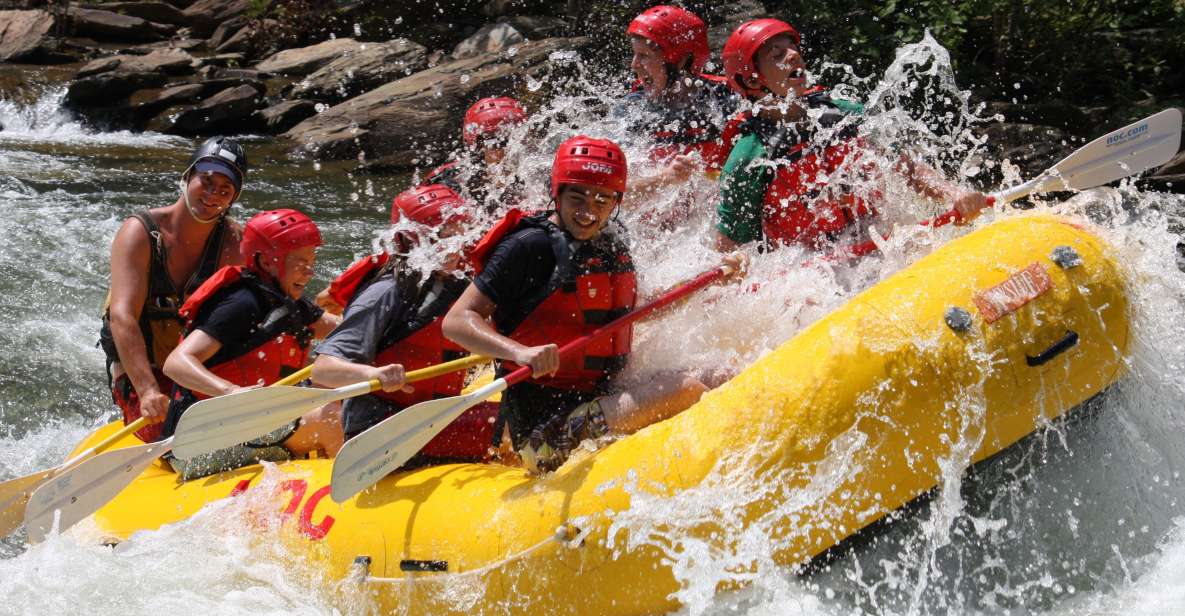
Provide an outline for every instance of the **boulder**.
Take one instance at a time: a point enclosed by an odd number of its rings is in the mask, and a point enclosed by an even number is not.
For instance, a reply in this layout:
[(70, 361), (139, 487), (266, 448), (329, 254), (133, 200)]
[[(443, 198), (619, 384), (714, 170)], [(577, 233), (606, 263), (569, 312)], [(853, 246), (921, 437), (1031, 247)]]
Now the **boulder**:
[(34, 59), (45, 50), (52, 47), (50, 34), (55, 24), (55, 17), (47, 11), (37, 10), (19, 10), (15, 11), (0, 11), (0, 62), (12, 62)]
[(294, 85), (292, 96), (327, 102), (337, 102), (357, 95), (426, 68), (428, 51), (425, 47), (406, 39), (397, 39), (384, 43), (362, 43), (358, 49), (349, 51)]
[(156, 23), (178, 25), (187, 25), (188, 21), (182, 11), (175, 7), (164, 2), (154, 1), (133, 1), (129, 2), (110, 2), (99, 4), (96, 8), (120, 14), (132, 16)]
[(250, 0), (197, 0), (183, 11), (184, 16), (188, 19), (188, 23), (195, 33), (206, 36), (213, 32), (220, 23), (244, 14), (250, 6)]
[(278, 27), (280, 23), (270, 19), (265, 19), (260, 21), (251, 21), (241, 28), (223, 43), (216, 47), (216, 51), (220, 53), (242, 53), (252, 56), (256, 56), (259, 49), (260, 33)]
[(256, 68), (262, 71), (285, 75), (301, 76), (310, 74), (323, 67), (349, 51), (357, 51), (362, 44), (352, 39), (348, 38), (332, 39), (307, 47), (284, 50), (270, 56), (259, 63)]
[(262, 81), (272, 78), (271, 74), (262, 72), (254, 69), (234, 68), (226, 68), (214, 65), (204, 66), (199, 70), (199, 76), (205, 80), (219, 80), (230, 79), (246, 81)]
[(501, 19), (498, 21), (507, 23), (529, 40), (563, 36), (569, 27), (566, 21), (557, 17), (530, 15), (519, 15)]
[(208, 88), (205, 84), (195, 83), (193, 84), (184, 84), (167, 87), (142, 102), (141, 106), (152, 107), (162, 107), (195, 102), (207, 93)]
[(228, 130), (233, 131), (250, 130), (253, 125), (251, 119), (254, 112), (262, 106), (263, 100), (262, 95), (253, 87), (245, 85), (224, 90), (205, 100), (200, 104), (177, 115), (165, 132), (184, 135), (212, 134)]
[(209, 38), (207, 44), (209, 49), (215, 50), (243, 28), (250, 21), (244, 16), (240, 16), (220, 23)]
[(255, 112), (259, 123), (267, 132), (275, 134), (281, 133), (291, 128), (302, 121), (316, 114), (317, 103), (307, 100), (289, 100)]
[(499, 53), (514, 45), (524, 41), (524, 36), (510, 24), (503, 22), (484, 26), (471, 36), (467, 38), (455, 47), (451, 56), (456, 59), (474, 58), (483, 54)]
[(141, 72), (137, 73), (116, 71), (111, 71), (71, 81), (62, 105), (67, 108), (83, 111), (88, 107), (108, 107), (123, 100), (129, 95), (138, 90), (161, 87), (166, 79), (164, 74), (152, 72)]
[(181, 37), (167, 40), (141, 44), (130, 48), (128, 51), (137, 54), (146, 54), (158, 49), (162, 49), (173, 48), (187, 51), (206, 45), (206, 39), (199, 39), (189, 38), (182, 36), (184, 30), (178, 30), (177, 35)]
[(158, 72), (170, 75), (180, 75), (194, 73), (195, 58), (181, 49), (160, 49), (145, 55), (134, 55), (124, 54), (97, 59), (85, 65), (79, 70), (77, 77), (85, 77), (113, 70), (125, 73)]
[(156, 41), (168, 38), (176, 28), (174, 26), (151, 22), (141, 18), (107, 11), (70, 6), (68, 12), (71, 22), (71, 31), (76, 36), (90, 37), (102, 41), (131, 42)]
[(448, 62), (387, 84), (339, 104), (308, 119), (284, 134), (296, 142), (298, 148), (319, 158), (344, 159), (364, 154), (367, 158), (390, 155), (403, 150), (425, 151), (446, 149), (456, 138), (463, 113), (474, 100), (487, 96), (509, 94), (522, 80), (539, 77), (565, 54), (588, 44), (589, 38), (557, 38), (526, 42), (506, 54), (493, 54)]

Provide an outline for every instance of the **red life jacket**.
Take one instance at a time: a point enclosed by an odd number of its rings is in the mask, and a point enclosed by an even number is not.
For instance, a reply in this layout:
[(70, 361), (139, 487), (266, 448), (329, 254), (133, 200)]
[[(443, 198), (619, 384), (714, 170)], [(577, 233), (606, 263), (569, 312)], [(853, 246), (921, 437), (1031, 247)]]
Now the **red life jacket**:
[[(829, 189), (828, 182), (842, 166), (850, 170), (857, 163), (864, 144), (856, 137), (854, 129), (840, 132), (837, 139), (820, 147), (809, 139), (796, 143), (780, 143), (768, 154), (778, 162), (774, 177), (766, 189), (762, 219), (763, 235), (772, 246), (800, 244), (816, 250), (823, 248), (843, 233), (856, 227), (859, 221), (875, 217), (877, 212), (865, 199), (856, 194)], [(825, 105), (834, 107), (823, 88), (816, 87), (804, 94), (808, 105)], [(837, 121), (844, 116), (837, 111), (819, 122)]]
[[(199, 287), (186, 301), (179, 311), (179, 315), (186, 321), (185, 336), (190, 333), (195, 318), (204, 302), (222, 290), (237, 285), (247, 285), (263, 298), (270, 310), (256, 325), (256, 331), (248, 339), (235, 346), (234, 356), (217, 364), (205, 366), (212, 373), (236, 385), (249, 386), (261, 383), (270, 384), (302, 368), (306, 362), (312, 331), (307, 325), (297, 325), (289, 316), (292, 306), (281, 293), (270, 285), (262, 282), (255, 273), (241, 266), (225, 266)], [(209, 397), (194, 390), (193, 395), (199, 400)]]
[[(650, 149), (650, 159), (657, 162), (668, 162), (676, 156), (696, 152), (705, 164), (705, 173), (718, 174), (727, 158), (735, 139), (735, 130), (730, 139), (728, 133), (717, 135), (713, 127), (701, 122), (696, 126), (691, 126), (687, 121), (677, 122), (678, 126), (675, 130), (663, 128), (654, 131), (652, 136), (656, 145)], [(727, 80), (721, 76), (702, 74), (697, 76), (709, 83), (709, 87), (727, 88)], [(636, 91), (641, 89), (640, 82), (635, 82), (634, 87)]]
[[(547, 213), (528, 217), (514, 209), (484, 236), (472, 253), (479, 272), (496, 245), (508, 234), (530, 227), (544, 229), (551, 241), (557, 267), (541, 292), (523, 302), (531, 307), (525, 318), (509, 332), (502, 333), (522, 344), (532, 346), (554, 343), (562, 345), (594, 330), (633, 309), (636, 303), (637, 285), (633, 262), (625, 244), (606, 230), (597, 240), (580, 243), (575, 252), (570, 251), (571, 238), (556, 225), (547, 220)], [(583, 350), (564, 359), (556, 375), (530, 380), (543, 386), (572, 390), (589, 390), (624, 366), (632, 346), (632, 327), (625, 327), (610, 335), (601, 337)], [(514, 370), (520, 367), (512, 362), (502, 361), (503, 370)]]
[[(467, 355), (463, 348), (444, 337), (442, 330), (443, 315), (448, 311), (433, 302), (419, 310), (425, 317), (415, 314), (400, 327), (385, 336), (372, 365), (401, 364), (408, 372), (446, 362)], [(482, 459), (486, 454), (493, 437), (493, 421), (497, 413), (497, 404), (483, 404), (467, 411), (427, 444), (419, 453), (432, 457)], [(376, 391), (370, 394), (392, 402), (399, 409), (436, 398), (455, 396), (463, 389), (466, 372), (459, 370), (430, 379), (416, 382), (412, 393)], [(389, 260), (389, 254), (384, 253), (365, 257), (354, 263), (330, 284), (330, 294), (340, 305), (347, 306), (361, 288), (382, 274)], [(405, 285), (405, 293), (416, 293), (415, 285)]]

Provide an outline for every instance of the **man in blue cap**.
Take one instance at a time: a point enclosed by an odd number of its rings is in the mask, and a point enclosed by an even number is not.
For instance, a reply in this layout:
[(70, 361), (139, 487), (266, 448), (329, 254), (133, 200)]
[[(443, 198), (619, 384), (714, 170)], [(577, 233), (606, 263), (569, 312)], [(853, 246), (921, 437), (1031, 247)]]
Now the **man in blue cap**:
[(161, 366), (180, 338), (182, 322), (177, 312), (189, 294), (222, 266), (240, 264), (239, 246), (242, 227), (225, 215), (240, 193), (247, 169), (246, 155), (238, 143), (226, 137), (211, 137), (197, 148), (179, 181), (180, 195), (172, 205), (140, 212), (125, 220), (113, 240), (111, 251), (111, 279), (99, 341), (106, 355), (113, 400), (122, 409), (127, 424), (144, 415), (153, 424), (136, 433), (147, 442), (157, 438), (169, 404), (173, 384), (161, 371)]

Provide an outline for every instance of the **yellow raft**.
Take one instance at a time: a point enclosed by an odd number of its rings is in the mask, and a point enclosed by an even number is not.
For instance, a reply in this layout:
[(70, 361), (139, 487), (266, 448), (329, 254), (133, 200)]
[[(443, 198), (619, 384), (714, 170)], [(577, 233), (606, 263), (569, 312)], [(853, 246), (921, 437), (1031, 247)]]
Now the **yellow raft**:
[[(339, 507), (328, 498), (331, 460), (284, 463), (274, 506), (288, 513), (294, 548), (388, 612), (435, 614), (543, 611), (572, 614), (661, 612), (675, 608), (679, 582), (670, 557), (689, 559), (745, 554), (737, 543), (757, 529), (780, 565), (801, 563), (937, 485), (944, 468), (960, 469), (995, 454), (1111, 384), (1121, 373), (1130, 338), (1123, 282), (1109, 249), (1095, 236), (1070, 221), (1047, 215), (1009, 218), (958, 239), (860, 295), (757, 362), (684, 413), (591, 453), (579, 454), (551, 476), (532, 479), (518, 469), (493, 465), (454, 464), (397, 473)], [(206, 505), (258, 483), (264, 469), (255, 466), (183, 484), (161, 467), (153, 467), (94, 516), (99, 528), (116, 537), (182, 520)], [(761, 565), (741, 557), (731, 569), (743, 575)], [(93, 434), (81, 448), (118, 428), (113, 424)]]

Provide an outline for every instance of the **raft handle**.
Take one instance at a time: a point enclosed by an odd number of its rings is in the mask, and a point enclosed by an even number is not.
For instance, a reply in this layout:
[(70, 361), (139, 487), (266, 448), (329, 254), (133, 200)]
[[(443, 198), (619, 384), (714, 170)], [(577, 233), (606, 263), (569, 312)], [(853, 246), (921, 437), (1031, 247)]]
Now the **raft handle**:
[(1067, 330), (1066, 334), (1059, 340), (1044, 351), (1034, 356), (1030, 356), (1026, 354), (1026, 362), (1028, 366), (1033, 367), (1042, 365), (1054, 359), (1055, 357), (1076, 346), (1079, 341), (1079, 335), (1075, 332), (1071, 330)]
[(400, 561), (400, 570), (406, 572), (448, 572), (448, 561), (438, 560), (424, 560), (404, 559)]

